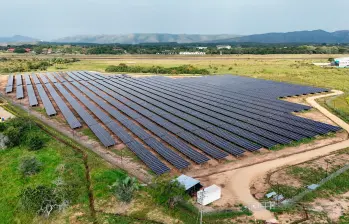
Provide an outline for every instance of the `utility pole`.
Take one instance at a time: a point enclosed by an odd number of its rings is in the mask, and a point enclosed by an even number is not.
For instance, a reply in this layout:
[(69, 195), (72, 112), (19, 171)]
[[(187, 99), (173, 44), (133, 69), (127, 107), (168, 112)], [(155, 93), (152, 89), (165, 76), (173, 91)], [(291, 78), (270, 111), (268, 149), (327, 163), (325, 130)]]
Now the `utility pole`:
[(205, 195), (205, 189), (202, 190), (203, 192), (201, 196), (200, 194), (199, 201), (201, 204), (200, 215), (200, 219), (199, 223), (202, 224), (203, 218), (203, 208), (204, 204), (203, 206)]

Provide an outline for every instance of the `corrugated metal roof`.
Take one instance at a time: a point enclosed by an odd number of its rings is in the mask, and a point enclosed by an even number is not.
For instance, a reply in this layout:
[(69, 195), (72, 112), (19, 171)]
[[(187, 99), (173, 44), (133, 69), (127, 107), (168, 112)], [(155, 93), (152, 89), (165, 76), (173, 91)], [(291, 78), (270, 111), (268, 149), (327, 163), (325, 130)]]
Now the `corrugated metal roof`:
[(176, 180), (185, 187), (185, 190), (187, 190), (191, 188), (197, 184), (201, 182), (200, 181), (193, 178), (185, 175), (180, 175), (182, 176), (179, 176)]

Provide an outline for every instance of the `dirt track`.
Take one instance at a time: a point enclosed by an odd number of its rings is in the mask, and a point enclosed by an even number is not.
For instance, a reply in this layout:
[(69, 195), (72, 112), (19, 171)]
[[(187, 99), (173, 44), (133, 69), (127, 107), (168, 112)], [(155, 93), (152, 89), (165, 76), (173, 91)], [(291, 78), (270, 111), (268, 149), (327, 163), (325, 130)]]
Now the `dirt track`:
[[(257, 177), (263, 175), (270, 170), (279, 167), (287, 165), (291, 165), (307, 161), (341, 149), (349, 147), (349, 140), (345, 140), (345, 141), (323, 147), (302, 153), (297, 154), (283, 158), (261, 163), (232, 171), (228, 171), (225, 175), (229, 180), (226, 186), (228, 190), (232, 192), (241, 203), (250, 207), (252, 206), (253, 214), (256, 219), (269, 220), (275, 219), (274, 218), (273, 214), (268, 210), (261, 208), (261, 204), (251, 195), (250, 188), (250, 182)], [(342, 94), (344, 92), (333, 90), (333, 93), (317, 96), (307, 98), (307, 102), (312, 106), (317, 109), (329, 118), (348, 132), (349, 132), (349, 125), (337, 117), (315, 102), (316, 99), (326, 97), (338, 95)]]

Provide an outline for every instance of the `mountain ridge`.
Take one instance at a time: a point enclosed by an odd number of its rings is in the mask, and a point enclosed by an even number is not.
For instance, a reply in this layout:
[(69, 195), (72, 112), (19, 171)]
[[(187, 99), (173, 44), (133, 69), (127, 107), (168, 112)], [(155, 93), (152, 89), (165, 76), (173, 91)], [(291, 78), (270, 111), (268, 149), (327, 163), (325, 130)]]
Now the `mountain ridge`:
[(107, 35), (80, 35), (61, 38), (52, 41), (55, 42), (70, 43), (87, 43), (106, 44), (110, 43), (129, 44), (152, 43), (166, 43), (170, 42), (185, 43), (189, 43), (209, 41), (215, 41), (217, 40), (238, 37), (238, 35), (228, 34), (207, 34), (209, 35), (203, 34), (179, 34), (157, 33), (133, 33), (131, 34)]
[(314, 30), (310, 31), (299, 31), (287, 32), (283, 33), (277, 32), (261, 34), (256, 34), (227, 39), (218, 41), (219, 42), (248, 42), (277, 44), (278, 43), (318, 43), (316, 44), (323, 43), (349, 43), (349, 30), (342, 30), (333, 32), (329, 32), (322, 30)]
[[(159, 43), (178, 43), (182, 44), (189, 43), (200, 43), (204, 44), (211, 43), (221, 44), (238, 43), (260, 43), (265, 44), (300, 43), (311, 43), (316, 44), (327, 43), (331, 44), (342, 43), (349, 43), (349, 30), (341, 30), (333, 32), (329, 32), (322, 30), (307, 30), (303, 31), (283, 32), (274, 32), (270, 33), (246, 35), (222, 34), (179, 34), (157, 33), (139, 33), (110, 35), (78, 35), (60, 38), (50, 42), (59, 43), (80, 43), (103, 44), (133, 44), (150, 43), (154, 44)], [(0, 43), (27, 43), (38, 42), (38, 39), (26, 36), (16, 35), (11, 37), (0, 37)]]
[(38, 39), (27, 36), (17, 35), (13, 35), (15, 36), (5, 37), (0, 37), (0, 43), (27, 43), (40, 41)]

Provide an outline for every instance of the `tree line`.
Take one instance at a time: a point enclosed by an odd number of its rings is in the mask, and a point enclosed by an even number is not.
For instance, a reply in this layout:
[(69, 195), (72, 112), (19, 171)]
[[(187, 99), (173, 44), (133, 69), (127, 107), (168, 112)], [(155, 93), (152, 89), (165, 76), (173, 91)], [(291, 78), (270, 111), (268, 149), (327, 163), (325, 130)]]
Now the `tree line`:
[[(62, 54), (87, 54), (91, 55), (108, 54), (116, 55), (127, 54), (178, 54), (183, 51), (192, 52), (199, 51), (204, 52), (207, 54), (282, 54), (349, 54), (349, 45), (347, 44), (336, 45), (322, 44), (306, 44), (302, 45), (290, 44), (258, 44), (254, 43), (230, 44), (231, 49), (217, 49), (216, 44), (189, 44), (167, 43), (150, 43), (148, 44), (139, 44), (135, 45), (129, 44), (42, 44), (36, 45), (4, 46), (0, 47), (0, 51), (6, 51), (10, 48), (15, 48), (15, 53), (26, 53), (25, 49), (29, 48), (33, 54), (47, 54), (49, 48), (51, 53)], [(200, 49), (197, 47), (207, 47), (204, 49)]]

